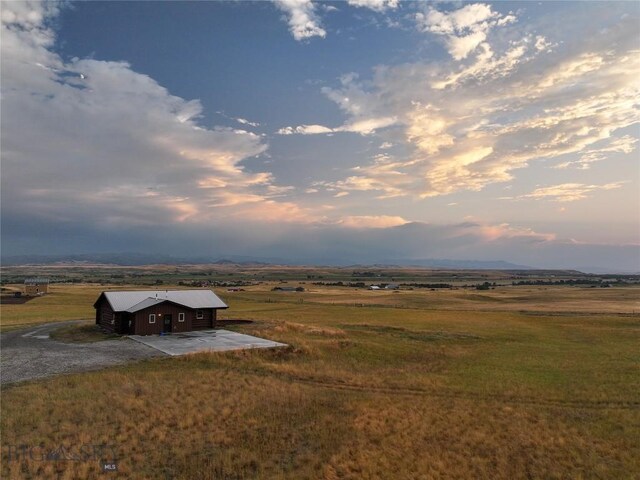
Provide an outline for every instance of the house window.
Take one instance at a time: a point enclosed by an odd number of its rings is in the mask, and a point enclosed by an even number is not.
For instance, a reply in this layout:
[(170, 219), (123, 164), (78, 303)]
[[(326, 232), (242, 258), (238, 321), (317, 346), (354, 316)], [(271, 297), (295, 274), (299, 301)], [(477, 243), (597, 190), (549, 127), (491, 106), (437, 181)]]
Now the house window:
[(152, 324), (156, 322), (156, 315), (154, 314), (150, 314), (149, 317), (149, 323)]
[(178, 316), (178, 321), (180, 322), (184, 322), (185, 320), (185, 313), (179, 313)]
[(201, 310), (196, 310), (196, 319), (203, 319), (204, 317), (203, 311)]

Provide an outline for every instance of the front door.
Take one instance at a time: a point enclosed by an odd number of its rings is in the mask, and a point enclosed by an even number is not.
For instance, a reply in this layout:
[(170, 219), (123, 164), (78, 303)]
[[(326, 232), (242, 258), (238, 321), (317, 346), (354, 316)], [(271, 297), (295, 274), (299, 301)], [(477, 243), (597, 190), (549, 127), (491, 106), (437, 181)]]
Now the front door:
[(163, 330), (161, 330), (165, 333), (170, 333), (172, 330), (172, 315), (170, 314), (165, 314), (163, 317)]

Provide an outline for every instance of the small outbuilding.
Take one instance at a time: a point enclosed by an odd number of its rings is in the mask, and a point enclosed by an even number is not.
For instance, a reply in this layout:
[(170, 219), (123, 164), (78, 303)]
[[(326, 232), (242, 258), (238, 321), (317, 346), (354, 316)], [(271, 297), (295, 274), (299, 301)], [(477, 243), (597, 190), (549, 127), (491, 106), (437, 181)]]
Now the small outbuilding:
[(222, 300), (210, 290), (202, 290), (158, 290), (136, 291), (106, 291), (101, 293), (94, 305), (96, 312), (96, 324), (108, 331), (121, 334), (147, 335), (186, 332), (194, 330), (216, 329), (217, 310), (229, 308)]
[(48, 293), (49, 279), (47, 278), (28, 278), (24, 280), (25, 290), (25, 294), (28, 296), (42, 295)]

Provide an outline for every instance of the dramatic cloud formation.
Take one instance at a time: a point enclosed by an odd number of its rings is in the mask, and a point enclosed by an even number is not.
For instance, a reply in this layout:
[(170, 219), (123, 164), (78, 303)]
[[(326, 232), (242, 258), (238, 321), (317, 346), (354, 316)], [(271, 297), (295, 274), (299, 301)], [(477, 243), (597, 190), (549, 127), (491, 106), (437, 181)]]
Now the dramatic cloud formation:
[[(96, 13), (97, 5), (87, 1), (70, 10), (54, 2), (5, 2), (2, 6), (2, 133), (2, 213), (3, 253), (124, 251), (167, 252), (177, 255), (254, 255), (310, 262), (347, 263), (433, 258), (503, 260), (545, 267), (578, 267), (600, 257), (607, 268), (631, 268), (638, 263), (637, 164), (640, 47), (637, 36), (638, 12), (627, 4), (525, 4), (512, 12), (505, 3), (433, 4), (387, 0), (355, 0), (333, 4), (303, 0), (280, 0), (274, 5), (195, 3), (184, 14), (213, 13), (253, 27), (251, 35), (236, 37), (237, 28), (216, 30), (215, 52), (205, 42), (193, 48), (187, 64), (177, 62), (185, 53), (168, 37), (173, 57), (165, 57), (154, 18), (132, 26), (128, 10), (150, 8), (144, 4), (113, 4), (104, 25), (118, 16), (138, 34), (149, 33), (143, 52), (152, 62), (128, 52), (128, 40), (101, 35), (87, 37), (87, 13)], [(296, 41), (272, 43), (274, 28), (287, 34), (283, 17)], [(595, 240), (618, 245), (595, 245)], [(77, 29), (65, 37), (65, 28)]]
[[(447, 14), (432, 9), (418, 17), (425, 31), (454, 38), (482, 33), (482, 39), (463, 55), (451, 54), (459, 60), (477, 49), (478, 53), (464, 63), (416, 63), (376, 69), (372, 81), (363, 82), (353, 75), (343, 77), (339, 88), (322, 90), (350, 118), (346, 125), (367, 118), (394, 118), (388, 126), (396, 128), (395, 141), (403, 140), (413, 153), (400, 158), (394, 156), (378, 157), (371, 164), (361, 165), (357, 175), (330, 184), (346, 191), (368, 189), (383, 192), (382, 196), (411, 195), (426, 198), (467, 190), (478, 191), (491, 184), (513, 179), (513, 171), (541, 159), (554, 159), (571, 154), (581, 155), (580, 160), (567, 160), (558, 166), (583, 165), (606, 158), (607, 152), (632, 152), (636, 140), (626, 135), (617, 138), (616, 133), (640, 121), (638, 111), (640, 58), (635, 35), (637, 18), (625, 17), (612, 27), (598, 32), (598, 38), (581, 39), (561, 51), (553, 50), (553, 44), (543, 36), (526, 33), (517, 38), (515, 30), (508, 31), (516, 16), (497, 14), (489, 5), (471, 4)], [(496, 34), (491, 45), (484, 41), (489, 29), (503, 29), (508, 42)], [(609, 147), (597, 147), (602, 141), (609, 141)], [(292, 129), (289, 133), (309, 133)]]
[[(58, 12), (53, 4), (15, 2), (2, 6), (3, 123), (2, 127), (3, 175), (12, 181), (3, 185), (3, 208), (15, 212), (34, 212), (42, 216), (85, 216), (89, 219), (99, 211), (105, 224), (132, 225), (156, 224), (160, 222), (204, 222), (248, 212), (254, 217), (293, 221), (308, 220), (310, 213), (289, 202), (275, 200), (293, 188), (275, 185), (269, 172), (249, 173), (240, 165), (240, 161), (264, 153), (268, 147), (258, 135), (243, 130), (224, 128), (204, 129), (198, 122), (202, 108), (197, 100), (189, 101), (173, 96), (149, 77), (135, 72), (127, 63), (80, 59), (65, 62), (50, 49), (55, 39), (45, 20)], [(258, 125), (239, 117), (238, 122), (252, 126)]]

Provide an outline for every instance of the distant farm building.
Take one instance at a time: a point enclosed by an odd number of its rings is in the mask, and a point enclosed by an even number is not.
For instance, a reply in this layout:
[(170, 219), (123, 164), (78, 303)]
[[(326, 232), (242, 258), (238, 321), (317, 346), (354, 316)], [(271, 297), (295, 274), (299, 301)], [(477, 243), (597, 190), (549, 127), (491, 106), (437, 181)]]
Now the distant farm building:
[(367, 288), (370, 290), (380, 290), (380, 286), (376, 285), (372, 285)]
[(304, 291), (304, 287), (281, 286), (277, 286), (272, 289), (272, 291), (294, 292), (302, 292)]
[(398, 284), (387, 284), (385, 287), (385, 289), (390, 290), (398, 290), (400, 288)]
[(123, 334), (147, 335), (186, 332), (194, 330), (212, 329), (216, 327), (217, 310), (229, 308), (226, 304), (210, 290), (152, 290), (150, 291), (112, 291), (102, 292), (94, 305), (96, 312), (96, 324), (108, 331)]
[(48, 293), (49, 279), (47, 278), (29, 278), (24, 281), (25, 289), (25, 294), (29, 296), (42, 295)]

